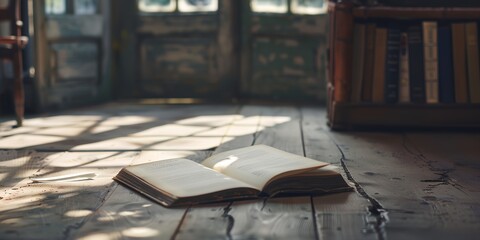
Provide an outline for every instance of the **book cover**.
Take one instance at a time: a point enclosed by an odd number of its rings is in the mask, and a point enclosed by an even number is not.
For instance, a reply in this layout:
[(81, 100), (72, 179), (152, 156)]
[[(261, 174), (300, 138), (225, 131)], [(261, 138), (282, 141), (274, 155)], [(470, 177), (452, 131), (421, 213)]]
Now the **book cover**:
[(373, 77), (372, 102), (381, 103), (385, 101), (384, 97), (385, 95), (385, 82), (386, 62), (387, 40), (387, 28), (380, 27), (376, 29), (375, 36), (374, 60), (373, 69)]
[(427, 103), (439, 103), (439, 91), (438, 68), (438, 49), (437, 42), (438, 38), (437, 31), (438, 31), (437, 22), (431, 21), (426, 21), (422, 23), (423, 35), (424, 64), (425, 84), (425, 95)]
[(465, 23), (452, 23), (452, 47), (454, 74), (455, 96), (455, 103), (468, 103), (468, 88), (467, 77), (466, 54), (465, 27)]
[(330, 49), (332, 57), (333, 71), (332, 75), (333, 79), (333, 95), (335, 102), (348, 102), (350, 99), (350, 91), (352, 76), (352, 64), (353, 44), (352, 39), (354, 28), (354, 21), (353, 16), (351, 13), (353, 4), (349, 2), (342, 2), (334, 5), (336, 6), (333, 8), (335, 19), (333, 22), (332, 36), (333, 34), (334, 47)]
[(425, 103), (425, 85), (424, 62), (424, 53), (422, 38), (422, 25), (416, 23), (411, 25), (407, 28), (408, 38), (409, 62), (409, 66), (410, 94), (411, 102), (416, 103)]
[(470, 22), (465, 24), (466, 41), (467, 61), (467, 65), (468, 85), (470, 101), (472, 103), (480, 103), (480, 73), (478, 40), (478, 36), (477, 23), (475, 22)]
[(441, 24), (438, 28), (438, 67), (439, 71), (438, 75), (439, 79), (439, 98), (440, 102), (445, 103), (455, 103), (455, 89), (454, 82), (453, 65), (452, 42), (452, 33), (451, 28), (449, 24)]
[(402, 32), (401, 35), (400, 41), (399, 62), (399, 102), (403, 103), (407, 103), (410, 102), (410, 95), (409, 76), (409, 72), (408, 49), (408, 36), (406, 32)]
[(390, 24), (388, 29), (387, 38), (387, 54), (386, 58), (385, 87), (385, 101), (388, 103), (395, 103), (398, 101), (399, 71), (399, 65), (400, 43), (400, 29), (397, 24)]
[(362, 89), (362, 100), (365, 101), (370, 102), (372, 99), (373, 76), (374, 64), (374, 60), (375, 40), (376, 24), (370, 23), (366, 25), (365, 49), (364, 68), (364, 73)]
[(354, 27), (354, 37), (353, 42), (354, 40), (353, 59), (352, 80), (351, 97), (351, 101), (357, 103), (362, 101), (362, 89), (364, 65), (365, 47), (365, 36), (366, 28), (365, 24), (361, 23), (356, 23)]

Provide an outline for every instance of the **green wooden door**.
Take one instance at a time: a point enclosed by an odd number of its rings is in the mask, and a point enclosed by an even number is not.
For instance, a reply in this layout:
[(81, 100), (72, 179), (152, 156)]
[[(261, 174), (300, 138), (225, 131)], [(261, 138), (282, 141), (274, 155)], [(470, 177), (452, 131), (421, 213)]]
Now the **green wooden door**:
[(63, 108), (94, 103), (110, 98), (109, 72), (110, 67), (109, 58), (110, 54), (109, 39), (109, 0), (38, 0), (33, 2), (34, 6), (36, 61), (35, 73), (39, 100), (38, 107), (42, 109)]
[(121, 97), (155, 98), (209, 98), (216, 99), (234, 97), (234, 84), (239, 82), (234, 79), (239, 68), (236, 63), (238, 58), (234, 55), (235, 50), (233, 0), (129, 0), (114, 2), (115, 22), (115, 28), (117, 42), (115, 51), (120, 57), (116, 63), (119, 74), (119, 89), (122, 89)]
[(324, 101), (326, 94), (326, 68), (325, 70), (327, 39), (327, 0), (249, 0), (244, 2), (242, 10), (242, 76), (241, 89), (244, 96), (256, 98), (288, 100), (303, 100)]

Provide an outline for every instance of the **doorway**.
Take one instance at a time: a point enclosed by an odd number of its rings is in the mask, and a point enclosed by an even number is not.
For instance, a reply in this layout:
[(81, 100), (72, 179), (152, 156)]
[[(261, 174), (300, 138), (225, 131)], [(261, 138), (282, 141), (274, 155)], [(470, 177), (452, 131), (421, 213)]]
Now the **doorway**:
[(110, 36), (109, 32), (110, 6), (109, 1), (95, 0), (33, 0), (35, 32), (34, 31), (36, 50), (36, 64), (35, 75), (40, 109), (47, 109), (64, 108), (94, 103), (110, 99), (110, 54)]
[(116, 64), (118, 73), (119, 97), (162, 98), (200, 98), (217, 99), (234, 98), (323, 101), (325, 97), (327, 30), (326, 1), (322, 0), (252, 0), (246, 1), (224, 0), (130, 0), (117, 3), (113, 0), (114, 48), (118, 56)]

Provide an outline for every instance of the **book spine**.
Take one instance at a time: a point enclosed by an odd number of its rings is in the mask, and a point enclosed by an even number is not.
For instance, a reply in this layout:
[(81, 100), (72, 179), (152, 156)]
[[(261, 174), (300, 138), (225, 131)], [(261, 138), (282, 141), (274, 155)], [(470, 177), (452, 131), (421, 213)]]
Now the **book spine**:
[(388, 28), (387, 39), (387, 54), (386, 58), (385, 87), (385, 101), (388, 103), (396, 103), (398, 100), (399, 71), (399, 62), (400, 34), (400, 30), (396, 25), (392, 25)]
[(469, 94), (471, 103), (480, 103), (480, 84), (479, 55), (477, 29), (477, 22), (471, 22), (466, 24), (465, 29), (466, 27), (466, 40), (467, 62), (468, 74)]
[(373, 77), (374, 63), (375, 36), (376, 27), (374, 23), (369, 23), (366, 27), (365, 47), (364, 70), (363, 74), (364, 74), (363, 80), (362, 91), (362, 100), (368, 102), (372, 100)]
[(422, 28), (420, 24), (415, 24), (408, 27), (407, 32), (408, 30), (409, 67), (410, 72), (409, 76), (410, 84), (410, 94), (411, 102), (416, 103), (425, 103), (425, 86), (424, 63), (422, 39)]
[(438, 103), (439, 99), (438, 72), (438, 60), (437, 31), (438, 27), (436, 22), (429, 22), (423, 22), (423, 37), (424, 63), (425, 85), (425, 94), (427, 103)]
[(465, 23), (453, 23), (452, 26), (452, 47), (454, 72), (455, 94), (455, 103), (468, 103), (468, 87), (467, 82), (466, 63), (465, 28)]
[(452, 33), (450, 25), (443, 25), (438, 27), (438, 50), (439, 86), (439, 96), (440, 102), (445, 103), (455, 103), (454, 88), (453, 60), (452, 47)]
[(409, 77), (409, 73), (408, 50), (408, 36), (406, 32), (401, 33), (400, 45), (399, 68), (399, 102), (406, 103), (410, 102), (410, 94)]
[(352, 71), (353, 75), (352, 77), (351, 100), (353, 102), (361, 102), (362, 92), (362, 87), (364, 66), (365, 44), (365, 32), (366, 28), (365, 24), (357, 23), (354, 27), (354, 37), (353, 42), (354, 40), (353, 59), (353, 67)]
[(372, 98), (372, 102), (380, 103), (384, 102), (385, 79), (386, 59), (387, 32), (387, 28), (377, 28), (375, 32), (375, 43), (374, 56), (373, 81)]
[(333, 56), (334, 98), (336, 102), (349, 102), (350, 93), (350, 85), (352, 74), (351, 70), (352, 62), (352, 58), (351, 60), (353, 46), (352, 41), (354, 20), (352, 12), (353, 10), (353, 4), (350, 2), (341, 2), (336, 4), (335, 9), (334, 36), (333, 41), (335, 42), (332, 51)]

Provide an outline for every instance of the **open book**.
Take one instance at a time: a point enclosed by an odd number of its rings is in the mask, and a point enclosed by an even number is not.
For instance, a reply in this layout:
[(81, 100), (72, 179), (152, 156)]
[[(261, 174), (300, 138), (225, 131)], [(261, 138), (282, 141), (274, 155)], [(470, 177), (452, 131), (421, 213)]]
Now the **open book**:
[(289, 153), (263, 145), (256, 145), (212, 155), (200, 164), (187, 159), (175, 159), (165, 160), (125, 167), (113, 178), (127, 186), (168, 207), (179, 206), (230, 200), (250, 199), (265, 196), (283, 195), (287, 194), (304, 195), (345, 191), (353, 190), (342, 177), (342, 176), (326, 163)]

